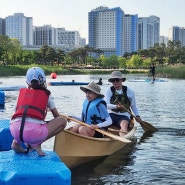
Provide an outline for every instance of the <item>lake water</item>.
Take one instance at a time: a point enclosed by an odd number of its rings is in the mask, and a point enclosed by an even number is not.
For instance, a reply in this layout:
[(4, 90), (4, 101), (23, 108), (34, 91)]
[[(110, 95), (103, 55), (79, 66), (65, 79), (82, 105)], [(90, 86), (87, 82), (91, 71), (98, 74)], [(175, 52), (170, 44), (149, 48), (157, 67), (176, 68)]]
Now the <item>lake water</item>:
[[(123, 83), (134, 90), (136, 97), (138, 108), (142, 119), (150, 123), (158, 129), (158, 131), (152, 134), (145, 134), (139, 124), (137, 123), (138, 128), (136, 133), (137, 143), (126, 148), (104, 159), (99, 160), (83, 165), (72, 170), (72, 185), (120, 185), (124, 184), (135, 185), (147, 185), (151, 184), (172, 185), (185, 185), (185, 151), (184, 147), (185, 127), (185, 80), (168, 79), (168, 82), (157, 82), (153, 84), (148, 82), (130, 82), (129, 79), (144, 79), (148, 76), (138, 75), (126, 75), (127, 81)], [(74, 115), (79, 116), (81, 112), (82, 103), (86, 95), (81, 91), (79, 86), (48, 86), (52, 94), (55, 98), (55, 103), (60, 113), (68, 115)], [(87, 82), (94, 80), (96, 83), (101, 76), (103, 80), (102, 93), (105, 93), (107, 89), (110, 85), (107, 80), (109, 76), (105, 75), (67, 75), (63, 76), (58, 76), (56, 80), (51, 80), (48, 75), (47, 81), (71, 81), (73, 80)], [(9, 119), (11, 116), (15, 105), (18, 92), (16, 91), (5, 91), (6, 99), (5, 108), (0, 110), (0, 119)], [(26, 85), (24, 77), (2, 78), (1, 76), (0, 81), (3, 82), (0, 86), (5, 86)], [(53, 144), (53, 139), (51, 139), (43, 144), (43, 149), (48, 150), (52, 150)], [(50, 112), (47, 117), (48, 121), (51, 117)]]

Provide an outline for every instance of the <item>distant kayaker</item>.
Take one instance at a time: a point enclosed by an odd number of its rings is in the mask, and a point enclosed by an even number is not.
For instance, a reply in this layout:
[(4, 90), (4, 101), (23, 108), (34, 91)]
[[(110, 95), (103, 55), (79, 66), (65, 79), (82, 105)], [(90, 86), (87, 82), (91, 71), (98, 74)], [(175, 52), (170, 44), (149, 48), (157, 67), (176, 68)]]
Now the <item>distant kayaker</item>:
[(95, 84), (102, 85), (103, 85), (102, 78), (99, 78), (99, 81)]
[[(28, 85), (28, 88), (24, 88), (20, 89), (19, 95), (17, 101), (15, 113), (14, 113), (10, 122), (10, 130), (13, 137), (14, 138), (11, 147), (16, 153), (28, 152), (30, 147), (31, 148), (37, 151), (38, 155), (43, 156), (45, 155), (41, 148), (41, 144), (45, 141), (49, 139), (57, 134), (65, 128), (66, 124), (66, 120), (62, 117), (60, 117), (49, 91), (46, 87), (46, 77), (43, 70), (39, 67), (33, 67), (28, 70), (26, 76), (26, 81)], [(50, 121), (46, 122), (45, 119), (48, 108), (55, 118)], [(21, 142), (25, 143), (29, 146), (27, 151), (21, 147)]]
[(102, 128), (106, 129), (106, 127), (112, 124), (112, 121), (110, 116), (107, 110), (106, 103), (103, 98), (104, 98), (104, 95), (100, 93), (101, 89), (96, 83), (92, 82), (91, 82), (85, 87), (80, 87), (80, 88), (86, 95), (86, 97), (83, 103), (82, 115), (80, 119), (82, 121), (90, 125), (88, 126), (84, 126), (80, 124), (76, 124), (73, 128), (73, 131), (80, 134), (91, 137), (95, 137), (102, 138), (103, 136), (102, 134), (94, 130), (100, 128)]
[(110, 118), (111, 116), (113, 123), (111, 124), (121, 129), (120, 135), (124, 135), (124, 132), (127, 133), (129, 128), (129, 124), (131, 117), (129, 113), (123, 108), (125, 108), (132, 111), (135, 115), (138, 121), (142, 121), (139, 115), (136, 105), (135, 95), (133, 91), (129, 88), (126, 86), (122, 85), (122, 81), (123, 82), (127, 79), (123, 77), (121, 72), (119, 71), (113, 71), (111, 74), (110, 78), (107, 80), (113, 84), (107, 91), (106, 93), (105, 100), (107, 104), (107, 108), (109, 109)]

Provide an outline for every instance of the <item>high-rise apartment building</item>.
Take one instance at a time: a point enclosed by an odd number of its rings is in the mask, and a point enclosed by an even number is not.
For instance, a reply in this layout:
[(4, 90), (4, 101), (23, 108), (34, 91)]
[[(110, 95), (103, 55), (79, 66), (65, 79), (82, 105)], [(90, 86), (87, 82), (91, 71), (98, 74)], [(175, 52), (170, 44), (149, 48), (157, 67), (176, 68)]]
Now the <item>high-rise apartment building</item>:
[(138, 50), (138, 15), (133, 15), (125, 14), (123, 10), (122, 9), (118, 7), (109, 9), (108, 7), (99, 7), (89, 12), (89, 46), (104, 51), (104, 55), (108, 56), (113, 55), (122, 56), (126, 53), (130, 53), (135, 52)]
[(79, 31), (68, 31), (63, 28), (57, 28), (56, 31), (56, 44), (57, 46), (61, 46), (63, 48), (69, 49), (69, 48), (73, 49), (77, 48), (82, 47), (81, 45), (83, 44), (80, 36)]
[(156, 16), (152, 16), (148, 17), (140, 17), (138, 23), (138, 49), (149, 49), (149, 48), (154, 46), (154, 44), (159, 44), (160, 28), (160, 18)]
[(185, 46), (185, 29), (184, 27), (172, 26), (168, 31), (169, 36), (168, 34), (169, 40), (174, 41), (180, 41), (181, 45), (181, 46)]
[(124, 16), (123, 33), (123, 49), (124, 53), (130, 53), (134, 52), (138, 50), (138, 15), (126, 15)]
[(31, 17), (25, 17), (23, 13), (14, 13), (14, 15), (6, 17), (5, 19), (6, 21), (6, 35), (10, 37), (11, 38), (15, 38), (19, 40), (21, 44), (21, 45), (26, 46), (33, 45), (33, 21)]
[(110, 9), (107, 7), (99, 7), (95, 9), (88, 13), (89, 29), (89, 46), (98, 49), (102, 50), (106, 56), (116, 55), (119, 56), (123, 55), (123, 20), (124, 12), (119, 8), (114, 8)]
[(165, 44), (166, 47), (167, 45), (169, 40), (168, 37), (164, 36), (160, 36), (159, 43), (160, 44)]
[(69, 51), (75, 48), (84, 47), (86, 44), (86, 40), (80, 37), (80, 35), (78, 31), (67, 31), (63, 28), (55, 28), (50, 25), (37, 26), (33, 27), (33, 21), (32, 17), (25, 17), (23, 13), (14, 13), (14, 15), (8, 16), (4, 19), (0, 18), (0, 34), (9, 36), (9, 38), (15, 38), (19, 40), (24, 49), (38, 49), (44, 45), (46, 45), (56, 47), (63, 49), (67, 49)]
[(73, 49), (85, 46), (85, 44), (80, 36), (79, 31), (68, 31), (64, 29), (66, 28), (55, 28), (50, 25), (43, 25), (45, 26), (34, 27), (34, 46), (37, 48), (39, 45), (40, 47), (44, 45), (53, 46), (56, 48), (59, 48), (69, 51)]
[(0, 18), (0, 35), (5, 35), (5, 19)]
[(43, 25), (45, 26), (34, 27), (34, 45), (37, 46), (49, 45), (48, 46), (54, 45), (56, 44), (55, 39), (55, 32), (56, 32), (55, 28), (54, 28), (50, 25)]

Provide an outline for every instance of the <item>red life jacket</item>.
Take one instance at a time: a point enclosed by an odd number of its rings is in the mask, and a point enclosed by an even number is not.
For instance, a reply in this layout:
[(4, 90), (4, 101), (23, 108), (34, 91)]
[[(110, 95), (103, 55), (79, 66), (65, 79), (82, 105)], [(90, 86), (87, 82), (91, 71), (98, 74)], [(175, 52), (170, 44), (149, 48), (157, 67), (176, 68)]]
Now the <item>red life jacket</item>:
[(46, 116), (46, 113), (49, 95), (47, 95), (45, 91), (41, 90), (37, 90), (31, 89), (23, 88), (21, 89), (20, 90), (19, 95), (17, 103), (16, 110), (13, 116), (12, 115), (12, 119), (14, 119), (17, 117), (23, 117), (24, 112), (25, 114), (25, 109), (27, 109), (26, 111), (26, 115), (24, 116), (34, 118), (41, 120), (44, 120)]

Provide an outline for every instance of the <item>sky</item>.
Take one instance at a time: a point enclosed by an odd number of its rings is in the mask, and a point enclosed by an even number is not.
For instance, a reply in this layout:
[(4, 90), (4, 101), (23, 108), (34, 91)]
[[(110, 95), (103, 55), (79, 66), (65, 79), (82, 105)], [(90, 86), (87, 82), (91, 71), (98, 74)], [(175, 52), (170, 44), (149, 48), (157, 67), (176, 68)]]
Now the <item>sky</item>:
[(154, 15), (160, 18), (160, 35), (168, 36), (168, 29), (173, 26), (185, 27), (185, 0), (0, 0), (0, 17), (4, 18), (15, 13), (24, 13), (24, 16), (33, 18), (33, 25), (36, 26), (50, 25), (57, 28), (62, 27), (70, 31), (79, 31), (82, 38), (86, 38), (88, 41), (88, 12), (100, 6), (105, 6), (111, 8), (119, 7), (123, 10), (125, 14), (138, 14), (139, 17), (148, 17)]

